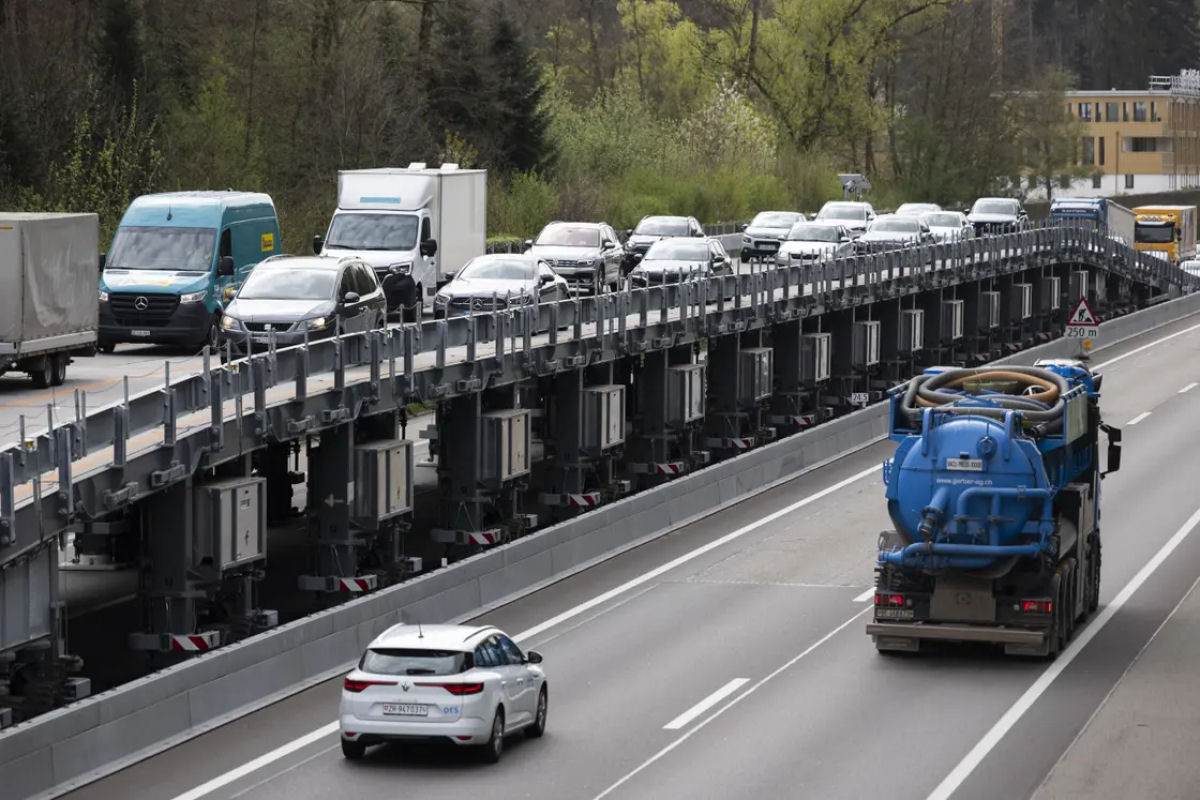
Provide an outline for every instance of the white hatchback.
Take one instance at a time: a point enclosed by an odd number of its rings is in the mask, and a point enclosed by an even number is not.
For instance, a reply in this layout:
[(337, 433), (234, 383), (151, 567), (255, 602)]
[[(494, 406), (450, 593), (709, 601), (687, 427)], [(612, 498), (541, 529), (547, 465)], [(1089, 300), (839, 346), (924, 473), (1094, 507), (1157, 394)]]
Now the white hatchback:
[(400, 624), (388, 629), (369, 645), (355, 670), (345, 676), (339, 711), (342, 752), (347, 759), (361, 759), (368, 745), (394, 741), (446, 740), (460, 746), (477, 746), (482, 759), (491, 763), (500, 760), (505, 736), (521, 730), (531, 737), (541, 737), (545, 731), (548, 705), (548, 687), (539, 652), (523, 652), (506, 634), (492, 626), (427, 625), (423, 626)]

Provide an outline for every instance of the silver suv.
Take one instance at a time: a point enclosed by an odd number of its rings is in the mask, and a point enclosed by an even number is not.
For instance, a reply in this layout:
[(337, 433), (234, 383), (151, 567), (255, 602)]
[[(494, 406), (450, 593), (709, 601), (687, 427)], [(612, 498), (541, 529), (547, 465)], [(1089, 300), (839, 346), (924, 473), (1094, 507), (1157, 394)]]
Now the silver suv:
[(554, 221), (545, 226), (536, 239), (525, 242), (529, 254), (546, 263), (578, 293), (598, 294), (606, 290), (618, 290), (621, 277), (621, 266), (624, 255), (614, 230), (606, 223)]

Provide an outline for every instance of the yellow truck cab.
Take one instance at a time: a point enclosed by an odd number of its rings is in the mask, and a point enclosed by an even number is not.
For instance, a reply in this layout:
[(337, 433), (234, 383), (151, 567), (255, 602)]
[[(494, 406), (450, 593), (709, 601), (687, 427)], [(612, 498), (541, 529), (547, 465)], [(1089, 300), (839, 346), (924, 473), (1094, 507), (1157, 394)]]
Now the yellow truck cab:
[(1197, 206), (1159, 206), (1144, 206), (1135, 208), (1135, 246), (1138, 251), (1161, 253), (1163, 258), (1176, 264), (1195, 255), (1197, 244)]

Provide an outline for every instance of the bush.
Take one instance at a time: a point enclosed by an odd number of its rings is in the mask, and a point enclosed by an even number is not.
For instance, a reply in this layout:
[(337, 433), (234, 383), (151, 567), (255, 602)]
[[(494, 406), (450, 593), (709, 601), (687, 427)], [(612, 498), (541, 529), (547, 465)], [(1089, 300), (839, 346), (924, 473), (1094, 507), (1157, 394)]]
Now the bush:
[(507, 235), (522, 239), (534, 237), (547, 222), (555, 217), (558, 209), (558, 193), (552, 185), (534, 173), (516, 173), (506, 184), (489, 175), (488, 204), (488, 231), (503, 231)]

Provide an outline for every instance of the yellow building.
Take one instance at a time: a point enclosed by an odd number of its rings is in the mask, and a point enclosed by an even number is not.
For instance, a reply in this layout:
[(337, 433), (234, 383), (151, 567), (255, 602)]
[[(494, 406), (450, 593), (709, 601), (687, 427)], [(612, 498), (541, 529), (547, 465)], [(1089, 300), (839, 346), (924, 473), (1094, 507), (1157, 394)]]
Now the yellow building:
[(1071, 180), (1069, 188), (1060, 184), (1056, 194), (1075, 196), (1111, 196), (1121, 194), (1146, 194), (1200, 187), (1200, 70), (1185, 70), (1178, 76), (1151, 76), (1148, 90), (1071, 91), (1066, 94), (1069, 112), (1081, 121), (1086, 130), (1080, 153), (1082, 165), (1094, 167), (1093, 176)]

